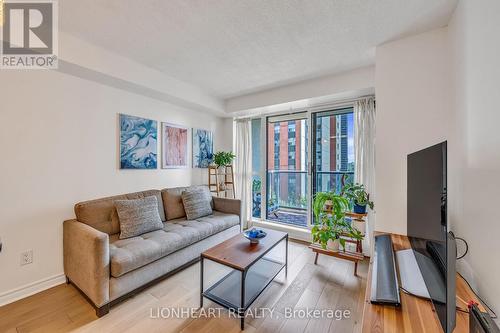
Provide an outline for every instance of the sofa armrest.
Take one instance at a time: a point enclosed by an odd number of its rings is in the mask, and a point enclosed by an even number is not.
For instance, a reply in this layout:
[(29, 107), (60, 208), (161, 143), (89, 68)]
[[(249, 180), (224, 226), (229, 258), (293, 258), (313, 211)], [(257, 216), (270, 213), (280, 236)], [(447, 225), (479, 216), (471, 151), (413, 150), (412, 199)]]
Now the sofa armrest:
[(84, 292), (97, 308), (108, 303), (109, 299), (110, 262), (109, 249), (109, 235), (76, 220), (69, 220), (64, 222), (63, 228), (64, 268), (67, 278), (79, 288), (82, 292)]
[(223, 213), (234, 214), (239, 216), (241, 221), (241, 200), (237, 199), (233, 199), (217, 197), (213, 197), (214, 209), (215, 210)]

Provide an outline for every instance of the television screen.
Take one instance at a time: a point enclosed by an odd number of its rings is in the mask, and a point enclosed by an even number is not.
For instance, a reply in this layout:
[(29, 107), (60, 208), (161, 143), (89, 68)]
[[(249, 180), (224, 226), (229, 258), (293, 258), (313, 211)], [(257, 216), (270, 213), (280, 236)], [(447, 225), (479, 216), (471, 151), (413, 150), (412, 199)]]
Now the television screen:
[(418, 265), (437, 315), (445, 332), (452, 332), (455, 325), (455, 261), (454, 240), (451, 233), (447, 232), (447, 143), (444, 142), (411, 154), (407, 158), (407, 233)]

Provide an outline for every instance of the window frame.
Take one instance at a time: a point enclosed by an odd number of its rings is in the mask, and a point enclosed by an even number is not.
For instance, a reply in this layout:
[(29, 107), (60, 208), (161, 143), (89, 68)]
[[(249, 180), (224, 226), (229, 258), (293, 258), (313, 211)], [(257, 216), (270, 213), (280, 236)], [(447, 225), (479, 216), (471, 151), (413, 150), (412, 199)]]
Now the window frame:
[[(315, 134), (313, 130), (318, 132), (319, 128), (313, 125), (313, 115), (325, 112), (332, 112), (332, 114), (338, 114), (347, 113), (342, 111), (348, 109), (353, 109), (349, 113), (353, 113), (354, 100), (350, 100), (343, 102), (323, 105), (293, 110), (264, 114), (249, 118), (254, 119), (260, 119), (261, 123), (260, 144), (261, 142), (260, 157), (261, 163), (260, 167), (261, 189), (261, 197), (265, 199), (261, 201), (261, 214), (260, 218), (252, 217), (253, 221), (271, 227), (275, 226), (279, 228), (289, 228), (296, 229), (293, 226), (272, 221), (266, 220), (267, 212), (267, 190), (268, 186), (267, 172), (268, 162), (267, 158), (268, 154), (267, 138), (269, 129), (268, 124), (268, 119), (274, 120), (273, 122), (283, 121), (291, 119), (304, 119), (303, 115), (306, 114), (307, 135), (305, 141), (308, 146), (307, 148), (309, 152), (306, 163), (306, 178), (308, 183), (307, 200), (307, 210), (309, 211), (307, 225), (309, 231), (312, 226), (312, 210), (313, 178), (313, 160), (316, 156), (315, 142), (312, 141)], [(354, 141), (354, 154), (356, 152), (355, 139)], [(254, 170), (252, 170), (252, 175), (254, 174)]]

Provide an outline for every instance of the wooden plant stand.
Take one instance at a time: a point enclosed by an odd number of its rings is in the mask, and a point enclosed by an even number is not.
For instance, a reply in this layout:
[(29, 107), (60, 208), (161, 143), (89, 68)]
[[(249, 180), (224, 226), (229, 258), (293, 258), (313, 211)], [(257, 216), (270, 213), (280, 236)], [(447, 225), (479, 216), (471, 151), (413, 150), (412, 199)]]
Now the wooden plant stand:
[[(347, 260), (354, 262), (354, 275), (357, 276), (357, 270), (358, 262), (363, 260), (364, 258), (362, 245), (362, 241), (353, 238), (346, 234), (342, 234), (342, 238), (348, 243), (356, 244), (356, 251), (354, 252), (344, 250), (335, 251), (324, 249), (318, 244), (312, 244), (309, 246), (315, 254), (315, 259), (314, 264), (317, 264), (318, 257), (320, 253), (331, 256)], [(359, 214), (352, 212), (347, 212), (345, 215), (355, 221), (366, 223), (365, 219), (368, 214)], [(332, 213), (329, 209), (324, 211), (328, 213)]]
[[(351, 218), (352, 223), (356, 222), (360, 223), (364, 223), (366, 224), (366, 221), (367, 213), (361, 214), (356, 213), (352, 212), (346, 212), (345, 216)], [(352, 243), (356, 244), (356, 252), (363, 253), (362, 241), (361, 240), (351, 239), (346, 235), (343, 236), (346, 237), (346, 242)], [(363, 236), (367, 235), (366, 234), (366, 225), (365, 226), (365, 232), (363, 232)]]
[[(352, 212), (347, 212), (346, 214), (345, 212), (345, 216), (351, 218), (353, 222), (355, 221), (357, 222), (366, 223), (365, 217), (366, 218), (368, 213), (360, 214)], [(356, 244), (356, 252), (361, 253), (362, 255), (363, 252), (362, 241), (351, 238), (346, 234), (341, 235), (345, 240), (348, 243)], [(326, 213), (331, 213), (331, 210), (325, 210)], [(365, 236), (365, 233), (363, 233), (363, 236)]]
[(315, 259), (314, 264), (317, 264), (318, 257), (320, 253), (322, 254), (331, 256), (347, 260), (354, 262), (354, 275), (357, 276), (357, 270), (358, 262), (364, 260), (364, 256), (362, 253), (356, 252), (344, 251), (346, 250), (332, 251), (327, 249), (323, 249), (320, 245), (314, 244), (309, 245), (309, 246), (315, 254)]
[[(208, 168), (208, 176), (209, 186), (210, 192), (215, 193), (219, 197), (222, 193), (227, 199), (228, 195), (228, 191), (232, 193), (232, 198), (235, 198), (234, 175), (233, 170), (233, 166), (229, 165), (224, 167), (224, 172), (220, 173), (217, 166), (211, 165)], [(220, 187), (223, 183), (224, 188)]]

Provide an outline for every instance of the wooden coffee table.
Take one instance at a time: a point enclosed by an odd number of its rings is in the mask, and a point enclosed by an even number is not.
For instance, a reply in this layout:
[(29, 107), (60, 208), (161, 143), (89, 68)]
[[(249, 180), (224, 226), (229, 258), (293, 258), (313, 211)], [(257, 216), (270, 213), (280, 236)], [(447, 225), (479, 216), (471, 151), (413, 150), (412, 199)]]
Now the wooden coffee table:
[[(266, 229), (264, 230), (268, 235), (257, 244), (253, 244), (241, 234), (235, 236), (209, 249), (201, 254), (200, 283), (200, 308), (203, 307), (203, 298), (205, 297), (222, 306), (235, 312), (241, 320), (241, 330), (244, 330), (244, 320), (245, 312), (257, 298), (284, 268), (287, 276), (288, 238), (287, 233)], [(231, 272), (204, 291), (204, 262), (205, 258), (234, 269)], [(283, 240), (285, 244), (285, 261), (281, 262), (265, 256)]]

